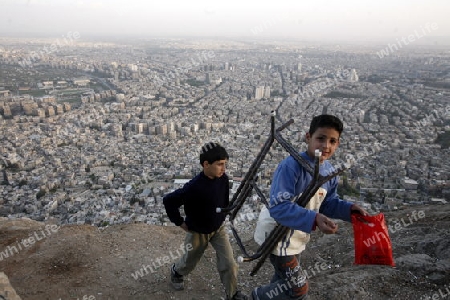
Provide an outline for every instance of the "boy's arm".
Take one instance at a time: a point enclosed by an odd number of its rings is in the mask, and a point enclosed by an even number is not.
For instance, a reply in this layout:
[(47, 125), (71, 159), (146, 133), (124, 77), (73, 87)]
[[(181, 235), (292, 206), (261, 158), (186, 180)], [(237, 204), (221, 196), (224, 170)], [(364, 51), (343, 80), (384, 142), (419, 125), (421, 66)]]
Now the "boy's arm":
[(316, 212), (306, 209), (291, 201), (291, 200), (295, 195), (295, 185), (299, 175), (292, 168), (285, 164), (280, 164), (275, 172), (273, 179), (271, 193), (271, 197), (269, 205), (269, 211), (272, 218), (282, 225), (293, 229), (300, 230), (307, 233), (310, 233), (315, 223)]
[(184, 219), (181, 215), (179, 209), (184, 203), (186, 198), (188, 196), (189, 186), (189, 182), (181, 188), (176, 190), (175, 191), (164, 196), (163, 201), (165, 208), (167, 214), (171, 222), (173, 222), (176, 226), (180, 226), (184, 223)]

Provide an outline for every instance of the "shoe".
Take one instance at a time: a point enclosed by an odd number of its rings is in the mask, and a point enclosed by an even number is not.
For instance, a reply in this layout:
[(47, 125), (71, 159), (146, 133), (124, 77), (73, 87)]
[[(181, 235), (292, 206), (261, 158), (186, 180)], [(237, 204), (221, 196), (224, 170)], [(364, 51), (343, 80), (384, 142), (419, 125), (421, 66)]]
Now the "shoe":
[(258, 287), (257, 289), (256, 287), (252, 292), (251, 297), (252, 295), (252, 300), (260, 300), (257, 294)]
[(170, 269), (171, 273), (171, 283), (174, 289), (179, 291), (184, 289), (184, 283), (183, 276), (179, 274), (175, 271), (175, 264), (173, 264)]
[(231, 299), (232, 300), (248, 300), (248, 297), (240, 292), (241, 291), (237, 291)]

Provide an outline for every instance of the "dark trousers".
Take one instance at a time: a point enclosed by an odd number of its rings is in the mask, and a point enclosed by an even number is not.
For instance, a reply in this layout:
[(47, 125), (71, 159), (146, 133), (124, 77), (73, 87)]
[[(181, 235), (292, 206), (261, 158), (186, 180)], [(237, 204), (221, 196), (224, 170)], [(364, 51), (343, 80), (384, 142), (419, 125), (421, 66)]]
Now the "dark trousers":
[(270, 260), (275, 270), (275, 272), (269, 284), (262, 286), (257, 289), (257, 295), (260, 300), (279, 300), (283, 299), (296, 300), (301, 300), (306, 299), (308, 290), (308, 281), (299, 263), (299, 256), (278, 256), (271, 254), (270, 256)]

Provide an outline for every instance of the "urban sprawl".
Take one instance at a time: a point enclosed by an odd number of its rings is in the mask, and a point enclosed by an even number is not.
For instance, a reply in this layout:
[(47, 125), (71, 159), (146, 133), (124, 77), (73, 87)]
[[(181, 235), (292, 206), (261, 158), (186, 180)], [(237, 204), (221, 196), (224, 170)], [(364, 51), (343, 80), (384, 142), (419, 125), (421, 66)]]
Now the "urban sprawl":
[[(340, 146), (332, 161), (334, 165), (348, 168), (340, 178), (339, 194), (342, 198), (361, 202), (375, 210), (399, 209), (405, 205), (446, 203), (450, 198), (450, 164), (449, 160), (450, 120), (450, 92), (449, 51), (438, 47), (406, 47), (381, 58), (376, 53), (382, 46), (323, 45), (302, 43), (193, 39), (150, 39), (132, 43), (85, 41), (79, 32), (77, 38), (57, 45), (50, 39), (0, 38), (0, 217), (18, 218), (25, 217), (41, 221), (54, 219), (60, 224), (90, 224), (98, 226), (134, 222), (163, 225), (170, 224), (161, 203), (163, 195), (184, 183), (200, 171), (199, 150), (204, 143), (214, 141), (223, 144), (230, 154), (227, 171), (232, 181), (232, 193), (236, 189), (269, 135), (271, 111), (275, 111), (277, 128), (292, 119), (293, 123), (280, 132), (299, 152), (306, 149), (303, 139), (312, 117), (324, 113), (338, 115), (345, 125)], [(271, 177), (279, 161), (289, 154), (276, 142), (258, 172), (258, 185), (268, 197)], [(251, 215), (261, 203), (253, 194), (241, 212)]]

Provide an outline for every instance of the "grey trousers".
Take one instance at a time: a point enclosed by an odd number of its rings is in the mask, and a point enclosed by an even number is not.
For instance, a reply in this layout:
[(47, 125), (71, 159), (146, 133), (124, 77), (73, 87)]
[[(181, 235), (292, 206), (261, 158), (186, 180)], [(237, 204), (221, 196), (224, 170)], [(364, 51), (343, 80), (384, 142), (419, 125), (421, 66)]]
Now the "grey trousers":
[(237, 277), (238, 267), (234, 259), (233, 252), (229, 239), (229, 237), (223, 225), (216, 231), (209, 234), (203, 234), (195, 232), (188, 232), (185, 238), (185, 249), (189, 250), (175, 263), (175, 271), (181, 275), (188, 275), (195, 267), (203, 255), (210, 242), (215, 251), (217, 260), (217, 267), (221, 281), (225, 289), (227, 295), (230, 300), (237, 290)]

